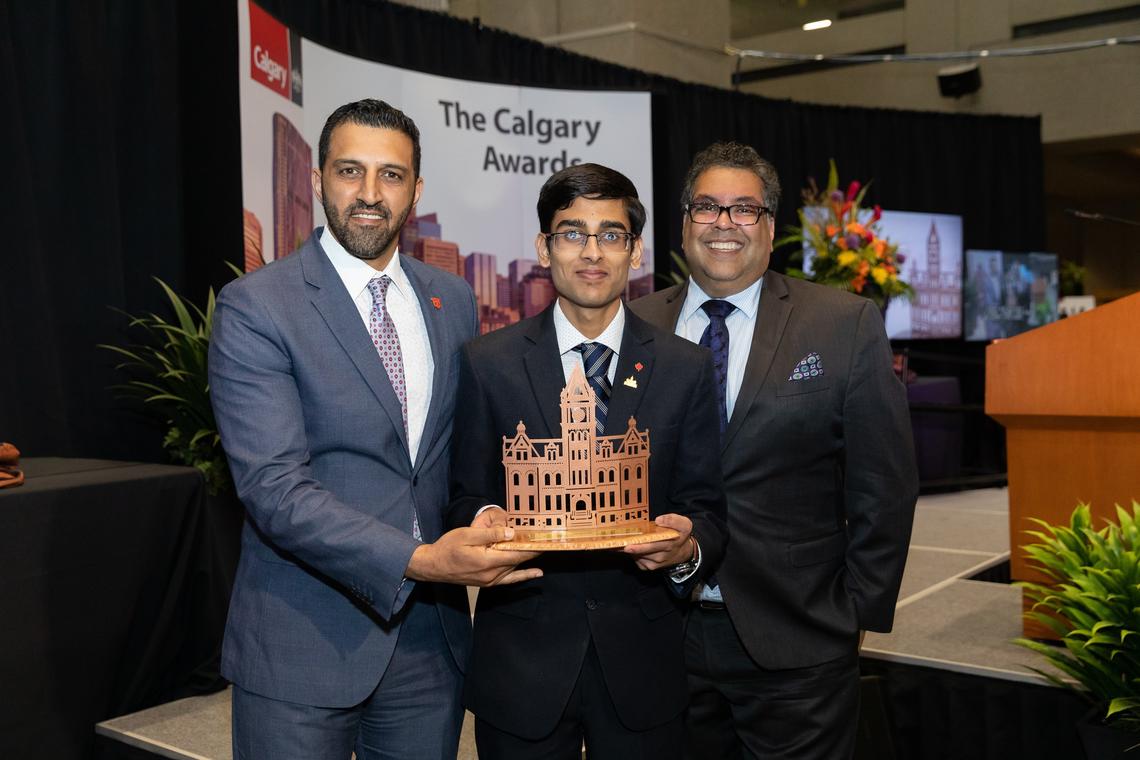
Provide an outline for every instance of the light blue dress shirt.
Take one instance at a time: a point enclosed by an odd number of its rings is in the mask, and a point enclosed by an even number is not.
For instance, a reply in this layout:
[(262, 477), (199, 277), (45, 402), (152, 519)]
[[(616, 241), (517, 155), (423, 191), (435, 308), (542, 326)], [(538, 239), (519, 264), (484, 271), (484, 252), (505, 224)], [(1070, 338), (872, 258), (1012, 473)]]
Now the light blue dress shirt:
[[(729, 351), (726, 381), (726, 417), (731, 420), (744, 375), (756, 322), (763, 280), (761, 278), (744, 290), (722, 299), (736, 307), (724, 321), (729, 334)], [(686, 298), (681, 310), (675, 330), (677, 335), (694, 343), (699, 342), (710, 321), (708, 316), (701, 307), (710, 298), (691, 277)], [(703, 601), (723, 602), (719, 587), (702, 585), (698, 594)]]

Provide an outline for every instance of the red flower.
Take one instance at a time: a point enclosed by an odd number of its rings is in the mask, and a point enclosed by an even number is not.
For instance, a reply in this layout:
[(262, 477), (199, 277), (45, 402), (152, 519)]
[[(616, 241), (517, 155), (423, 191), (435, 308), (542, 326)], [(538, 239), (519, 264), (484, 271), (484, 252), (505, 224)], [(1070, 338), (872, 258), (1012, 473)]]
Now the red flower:
[(442, 306), (441, 299), (438, 297), (433, 296), (430, 300), (435, 309), (439, 310)]
[(637, 362), (634, 366), (637, 371), (641, 371), (642, 370), (644, 365), (640, 362)]
[(877, 221), (882, 217), (882, 211), (881, 206), (877, 204), (873, 206), (873, 213), (871, 219), (872, 223)]
[(846, 195), (846, 200), (853, 201), (858, 193), (862, 183), (858, 181), (852, 181), (849, 186)]

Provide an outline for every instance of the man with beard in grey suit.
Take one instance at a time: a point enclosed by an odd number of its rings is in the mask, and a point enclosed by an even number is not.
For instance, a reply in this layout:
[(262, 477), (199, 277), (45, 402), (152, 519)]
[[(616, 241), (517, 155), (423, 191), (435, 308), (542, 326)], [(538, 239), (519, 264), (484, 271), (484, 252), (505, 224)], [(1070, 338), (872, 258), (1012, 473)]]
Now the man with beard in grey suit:
[(455, 758), (462, 715), (460, 689), (470, 647), (470, 622), (466, 592), (460, 584), (483, 586), (536, 578), (541, 570), (513, 568), (532, 554), (495, 551), (486, 545), (512, 535), (505, 527), (443, 529), (460, 345), (478, 333), (474, 297), (466, 282), (397, 252), (399, 232), (421, 192), (419, 133), (412, 119), (383, 101), (364, 100), (337, 108), (324, 125), (312, 185), (329, 221), (294, 254), (230, 283), (219, 295), (209, 358), (212, 403), (237, 490), (248, 512), (223, 648), (222, 673), (233, 682), (233, 755), (248, 760), (380, 758)]

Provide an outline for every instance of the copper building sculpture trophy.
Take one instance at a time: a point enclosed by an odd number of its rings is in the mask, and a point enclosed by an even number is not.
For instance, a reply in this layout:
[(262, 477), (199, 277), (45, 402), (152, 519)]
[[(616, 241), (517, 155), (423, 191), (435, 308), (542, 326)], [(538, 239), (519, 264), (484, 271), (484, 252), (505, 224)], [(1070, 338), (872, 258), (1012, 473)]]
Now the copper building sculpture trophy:
[(634, 417), (629, 418), (626, 431), (621, 435), (599, 436), (596, 431), (595, 394), (580, 368), (575, 368), (560, 396), (561, 438), (535, 439), (528, 437), (525, 425), (520, 419), (514, 437), (503, 436), (502, 460), (506, 479), (506, 505), (508, 524), (515, 529), (515, 540), (496, 544), (498, 548), (534, 550), (573, 550), (611, 548), (670, 539), (678, 535), (674, 530), (658, 526), (650, 520), (648, 467), (650, 455), (649, 430), (638, 431)]

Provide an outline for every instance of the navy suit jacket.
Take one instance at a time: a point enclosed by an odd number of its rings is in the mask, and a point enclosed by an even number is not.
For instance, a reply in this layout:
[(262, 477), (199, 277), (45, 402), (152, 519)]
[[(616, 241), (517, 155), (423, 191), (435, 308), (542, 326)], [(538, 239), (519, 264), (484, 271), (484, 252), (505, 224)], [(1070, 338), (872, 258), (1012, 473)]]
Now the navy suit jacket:
[[(474, 645), (464, 696), (467, 707), (478, 717), (512, 734), (535, 739), (552, 731), (575, 685), (588, 645), (593, 641), (611, 698), (625, 726), (643, 731), (672, 719), (684, 709), (688, 696), (682, 647), (687, 587), (679, 588), (661, 571), (640, 571), (630, 556), (607, 550), (581, 552), (548, 552), (533, 562), (544, 569), (543, 577), (515, 585), (481, 589), (476, 607)], [(651, 517), (670, 512), (689, 516), (703, 553), (702, 576), (718, 564), (725, 543), (724, 498), (717, 454), (719, 431), (711, 355), (705, 350), (655, 328), (627, 311), (605, 431), (606, 436), (624, 433), (631, 415), (650, 434), (649, 491)], [(503, 435), (513, 436), (521, 419), (532, 438), (557, 438), (561, 434), (559, 397), (565, 383), (551, 307), (538, 316), (478, 338), (465, 347), (461, 367), (461, 404), (457, 410), (453, 455), (451, 526), (469, 525), (481, 505), (505, 503), (504, 471), (501, 463)]]
[[(893, 372), (891, 352), (878, 309), (866, 298), (767, 271), (764, 278), (758, 314), (743, 379), (721, 450), (728, 509), (729, 543), (717, 577), (730, 616), (749, 654), (761, 666), (772, 669), (808, 667), (853, 653), (859, 630), (890, 631), (906, 558), (918, 483), (905, 389)], [(659, 327), (674, 331), (687, 291), (687, 283), (636, 300), (629, 308)], [(825, 369), (821, 375), (799, 379), (792, 377), (799, 361), (817, 353)]]
[[(223, 647), (222, 674), (242, 688), (268, 697), (324, 707), (346, 707), (362, 701), (377, 685), (395, 647), (402, 609), (416, 584), (402, 576), (418, 542), (410, 535), (415, 508), (425, 541), (434, 541), (443, 531), (459, 347), (478, 331), (472, 289), (461, 279), (404, 256), (399, 260), (420, 302), (435, 364), (433, 394), (415, 465), (411, 463), (399, 403), (357, 308), (319, 243), (320, 227), (297, 253), (229, 283), (218, 296), (209, 359), (212, 404), (238, 493), (248, 513)], [(434, 590), (443, 628), (461, 671), (470, 647), (469, 611), (464, 588), (439, 584)]]

